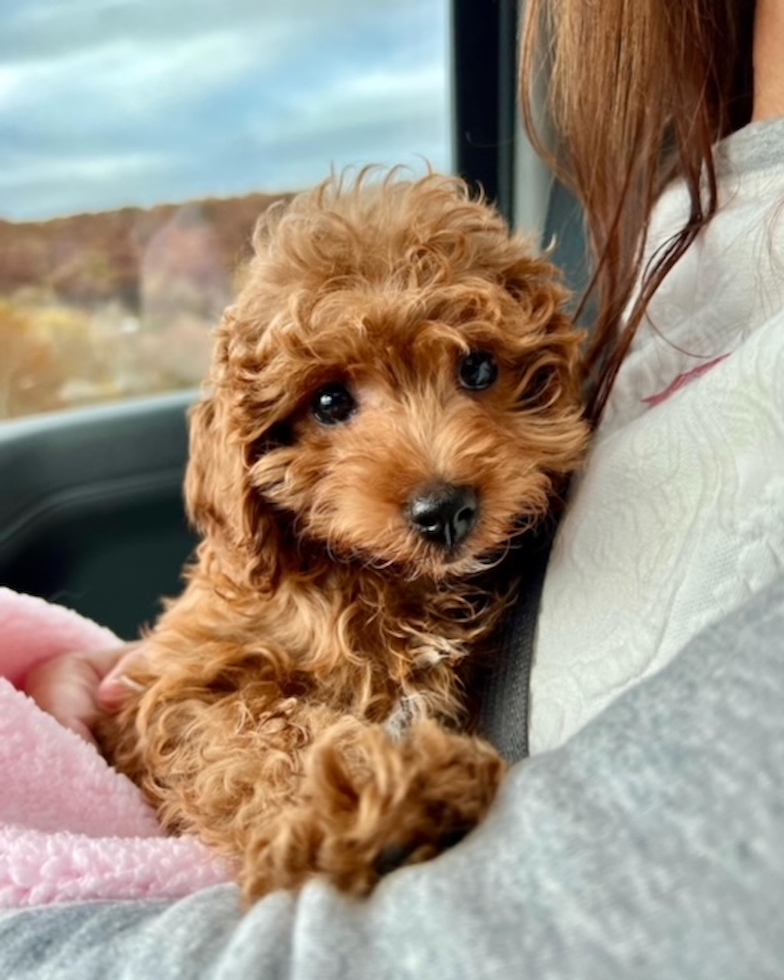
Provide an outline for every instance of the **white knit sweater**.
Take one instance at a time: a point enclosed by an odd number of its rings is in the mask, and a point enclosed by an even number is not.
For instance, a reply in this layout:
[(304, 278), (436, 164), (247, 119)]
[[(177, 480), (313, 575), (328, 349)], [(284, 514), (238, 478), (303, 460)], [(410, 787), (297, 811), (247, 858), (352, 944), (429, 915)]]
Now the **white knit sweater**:
[[(615, 384), (608, 409), (558, 535), (546, 576), (531, 684), (531, 751), (539, 752), (560, 744), (629, 686), (663, 667), (697, 631), (739, 605), (784, 567), (784, 119), (750, 125), (719, 145), (716, 152), (721, 210), (662, 285)], [(684, 186), (671, 186), (656, 206), (648, 248), (649, 253), (681, 227), (689, 205)]]

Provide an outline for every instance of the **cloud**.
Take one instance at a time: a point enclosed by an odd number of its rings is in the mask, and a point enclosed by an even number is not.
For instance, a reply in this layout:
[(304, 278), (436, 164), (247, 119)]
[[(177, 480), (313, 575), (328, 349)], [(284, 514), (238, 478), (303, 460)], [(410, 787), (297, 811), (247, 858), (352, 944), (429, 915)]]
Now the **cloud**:
[(422, 155), (440, 167), (448, 166), (448, 113), (446, 0), (300, 0), (295, 4), (256, 0), (31, 0), (0, 12), (0, 134), (6, 158), (0, 177), (0, 215), (29, 218), (208, 195), (297, 188), (322, 178), (332, 166), (370, 162), (409, 162)]

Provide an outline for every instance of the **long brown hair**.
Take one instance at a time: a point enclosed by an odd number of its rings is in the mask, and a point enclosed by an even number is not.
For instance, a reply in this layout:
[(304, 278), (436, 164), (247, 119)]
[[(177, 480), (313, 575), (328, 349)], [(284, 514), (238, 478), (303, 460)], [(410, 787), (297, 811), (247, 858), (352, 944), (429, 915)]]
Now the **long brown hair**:
[[(754, 0), (526, 0), (523, 29), (520, 94), (524, 120), (532, 142), (583, 205), (593, 259), (592, 277), (580, 308), (591, 298), (596, 313), (585, 358), (586, 379), (590, 393), (589, 416), (597, 423), (613, 382), (654, 291), (718, 208), (712, 145), (750, 120), (752, 104), (752, 66)], [(652, 206), (664, 186), (676, 175), (684, 178), (692, 201), (688, 221), (646, 268), (642, 269), (644, 244)], [(538, 107), (544, 85), (544, 112)]]

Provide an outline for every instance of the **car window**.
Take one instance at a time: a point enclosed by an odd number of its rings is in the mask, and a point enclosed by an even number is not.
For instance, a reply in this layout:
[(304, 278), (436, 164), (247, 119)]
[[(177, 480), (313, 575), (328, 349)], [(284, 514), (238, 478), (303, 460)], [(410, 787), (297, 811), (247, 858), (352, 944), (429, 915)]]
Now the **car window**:
[(5, 154), (0, 186), (0, 419), (192, 386), (204, 374), (211, 328), (230, 296), (257, 217), (271, 201), (321, 180), (333, 167), (404, 163), (421, 172), (427, 159), (438, 169), (450, 169), (447, 0), (302, 0), (294, 5), (262, 0), (29, 0), (0, 6), (0, 136)]

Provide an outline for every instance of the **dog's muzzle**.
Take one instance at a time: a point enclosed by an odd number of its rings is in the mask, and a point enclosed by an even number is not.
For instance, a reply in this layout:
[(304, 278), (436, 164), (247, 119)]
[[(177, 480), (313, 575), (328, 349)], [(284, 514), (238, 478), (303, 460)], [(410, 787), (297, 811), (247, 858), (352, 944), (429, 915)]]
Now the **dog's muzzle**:
[(407, 514), (413, 528), (426, 540), (447, 549), (454, 549), (467, 538), (476, 525), (479, 517), (479, 507), (477, 495), (471, 486), (460, 486), (442, 482), (421, 487), (410, 499), (407, 506)]

